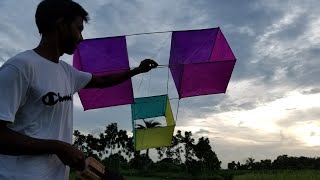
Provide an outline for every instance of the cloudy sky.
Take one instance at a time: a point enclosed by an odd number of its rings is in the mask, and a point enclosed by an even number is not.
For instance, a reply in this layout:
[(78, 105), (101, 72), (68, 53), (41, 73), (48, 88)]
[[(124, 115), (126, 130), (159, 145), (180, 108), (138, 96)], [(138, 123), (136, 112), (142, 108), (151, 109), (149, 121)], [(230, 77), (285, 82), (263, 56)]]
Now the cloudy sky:
[[(180, 100), (180, 105), (176, 129), (193, 132), (195, 138), (206, 136), (210, 138), (211, 144), (218, 157), (223, 163), (223, 167), (233, 160), (243, 162), (250, 156), (257, 160), (269, 158), (274, 159), (279, 155), (286, 154), (296, 156), (317, 156), (320, 149), (320, 46), (320, 1), (314, 0), (267, 0), (230, 0), (226, 1), (218, 0), (200, 0), (196, 1), (186, 0), (129, 0), (89, 0), (77, 0), (90, 13), (91, 21), (86, 25), (83, 34), (85, 38), (105, 37), (147, 32), (198, 29), (217, 27), (221, 28), (237, 58), (237, 62), (226, 93), (224, 94), (193, 97)], [(39, 0), (0, 0), (0, 65), (13, 55), (21, 51), (35, 47), (40, 39), (35, 23), (34, 14)], [(88, 111), (84, 112), (78, 96), (75, 96), (75, 114), (74, 127), (84, 133), (96, 134), (102, 131), (107, 124), (117, 121), (119, 128), (131, 131), (131, 123), (130, 106), (120, 106)], [(127, 42), (131, 67), (136, 67), (142, 59), (152, 57), (160, 64), (167, 65), (170, 47), (171, 33), (129, 36)], [(144, 75), (139, 75), (133, 78), (135, 97), (139, 97), (169, 93), (170, 98), (177, 98), (177, 93), (172, 81), (171, 77), (167, 78), (167, 68), (160, 68)], [(64, 60), (71, 64), (72, 56), (63, 56)], [(173, 110), (177, 109), (177, 100), (172, 100)]]

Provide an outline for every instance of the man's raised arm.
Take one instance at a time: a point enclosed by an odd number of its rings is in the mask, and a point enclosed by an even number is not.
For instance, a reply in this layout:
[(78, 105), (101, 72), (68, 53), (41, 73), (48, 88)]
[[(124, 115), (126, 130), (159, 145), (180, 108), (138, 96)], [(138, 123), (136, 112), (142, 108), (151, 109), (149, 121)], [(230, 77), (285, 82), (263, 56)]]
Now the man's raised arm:
[(141, 64), (137, 68), (120, 73), (112, 74), (104, 76), (93, 76), (91, 80), (86, 86), (85, 88), (104, 88), (113, 86), (121, 83), (138, 74), (147, 72), (154, 68), (155, 68), (159, 65), (156, 62), (150, 59), (146, 59), (141, 62)]

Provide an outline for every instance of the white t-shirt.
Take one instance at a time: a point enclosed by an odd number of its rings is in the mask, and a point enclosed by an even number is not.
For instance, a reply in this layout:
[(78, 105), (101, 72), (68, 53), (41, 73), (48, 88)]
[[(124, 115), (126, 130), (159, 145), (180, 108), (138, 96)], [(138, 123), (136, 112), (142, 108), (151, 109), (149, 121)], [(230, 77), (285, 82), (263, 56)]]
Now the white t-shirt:
[[(55, 63), (45, 59), (32, 50), (27, 50), (8, 60), (0, 69), (0, 119), (10, 122), (8, 125), (9, 128), (25, 135), (36, 138), (60, 140), (68, 143), (72, 143), (73, 124), (73, 95), (86, 85), (91, 80), (92, 74), (79, 71), (70, 65), (63, 61)], [(14, 156), (0, 155), (0, 180), (61, 180), (68, 179), (69, 173), (69, 167), (64, 165), (56, 155), (48, 154), (46, 155), (26, 156), (28, 155)]]

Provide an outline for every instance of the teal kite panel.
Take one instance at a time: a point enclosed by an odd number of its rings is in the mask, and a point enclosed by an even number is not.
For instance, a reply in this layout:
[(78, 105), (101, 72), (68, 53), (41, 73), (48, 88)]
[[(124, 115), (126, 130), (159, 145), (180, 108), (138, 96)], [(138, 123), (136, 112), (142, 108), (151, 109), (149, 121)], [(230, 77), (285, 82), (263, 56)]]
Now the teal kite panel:
[(132, 119), (134, 120), (150, 118), (154, 117), (165, 116), (166, 104), (167, 97), (166, 95), (162, 95), (160, 96), (156, 96), (139, 98), (135, 98), (134, 100), (134, 104), (131, 105), (132, 111)]

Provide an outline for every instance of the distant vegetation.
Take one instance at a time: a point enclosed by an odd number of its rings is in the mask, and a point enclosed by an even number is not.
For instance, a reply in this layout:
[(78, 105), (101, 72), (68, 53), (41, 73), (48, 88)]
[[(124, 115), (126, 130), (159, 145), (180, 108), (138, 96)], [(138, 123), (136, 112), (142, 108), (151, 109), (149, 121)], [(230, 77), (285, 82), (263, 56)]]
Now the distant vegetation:
[(320, 158), (301, 157), (293, 157), (286, 155), (283, 155), (279, 156), (273, 161), (269, 159), (258, 161), (260, 162), (255, 162), (255, 159), (251, 158), (248, 158), (244, 164), (240, 164), (239, 162), (235, 163), (233, 160), (231, 163), (228, 163), (228, 169), (233, 170), (303, 170), (307, 169), (312, 170), (319, 170), (320, 168)]
[(292, 171), (294, 170), (287, 170), (283, 171), (277, 170), (279, 171), (267, 171), (253, 172), (241, 175), (236, 176), (232, 179), (235, 180), (316, 180), (320, 179), (320, 172), (315, 170), (298, 170)]
[[(78, 148), (84, 152), (86, 156), (92, 156), (114, 171), (133, 178), (126, 179), (134, 179), (133, 176), (140, 177), (159, 177), (179, 179), (209, 179), (233, 179), (237, 180), (248, 179), (287, 179), (285, 177), (292, 179), (301, 179), (300, 176), (307, 177), (315, 177), (315, 179), (320, 179), (320, 173), (312, 170), (320, 170), (320, 158), (300, 157), (291, 157), (287, 155), (282, 155), (273, 161), (269, 159), (258, 161), (251, 157), (247, 159), (245, 163), (242, 163), (233, 161), (228, 164), (228, 170), (222, 170), (220, 161), (210, 145), (210, 140), (206, 137), (200, 137), (196, 142), (190, 131), (183, 132), (179, 130), (173, 137), (172, 142), (172, 146), (168, 147), (156, 148), (158, 161), (153, 162), (149, 156), (149, 150), (142, 151), (134, 151), (133, 138), (128, 136), (126, 130), (119, 130), (116, 123), (112, 123), (105, 127), (107, 128), (97, 136), (83, 134), (77, 130), (74, 131), (74, 146)], [(299, 173), (291, 170), (308, 170)], [(152, 122), (156, 127), (158, 123)], [(138, 128), (144, 128), (143, 126)]]

